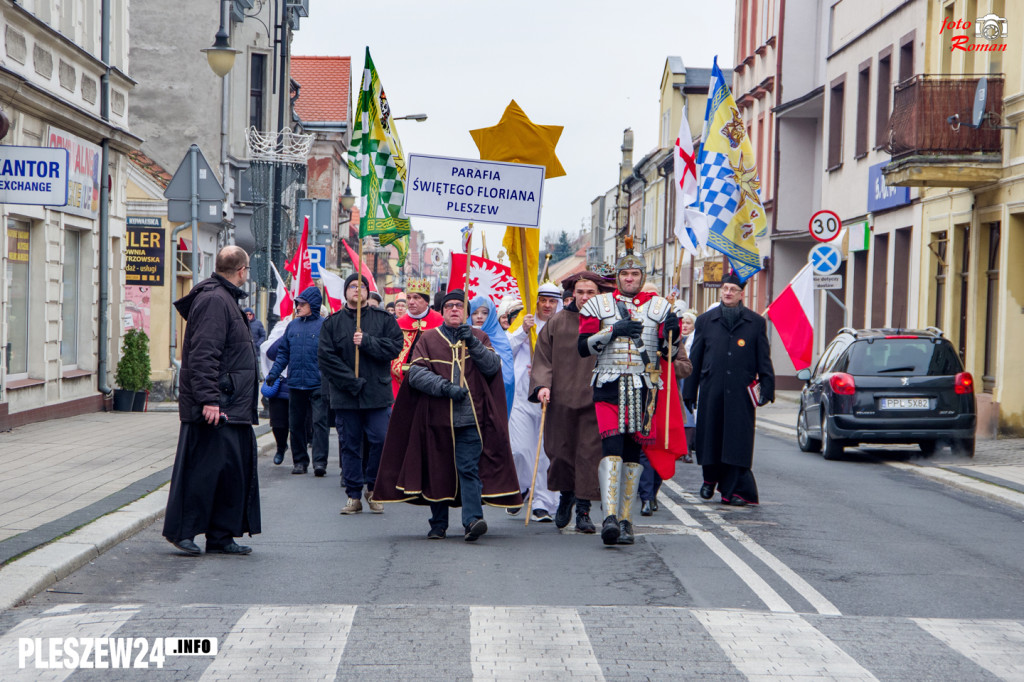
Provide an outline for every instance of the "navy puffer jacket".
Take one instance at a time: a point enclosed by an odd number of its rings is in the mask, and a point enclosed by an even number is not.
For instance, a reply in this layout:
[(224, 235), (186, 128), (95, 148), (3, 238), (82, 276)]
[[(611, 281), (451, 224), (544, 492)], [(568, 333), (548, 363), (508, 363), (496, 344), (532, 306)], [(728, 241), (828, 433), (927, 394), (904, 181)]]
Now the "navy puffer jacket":
[(288, 325), (277, 349), (277, 356), (270, 372), (267, 376), (267, 382), (273, 384), (286, 366), (288, 369), (288, 384), (290, 389), (311, 390), (319, 388), (321, 384), (321, 377), (317, 357), (317, 353), (323, 320), (320, 315), (322, 297), (317, 287), (309, 287), (298, 296), (308, 302), (311, 308), (311, 315), (294, 319)]

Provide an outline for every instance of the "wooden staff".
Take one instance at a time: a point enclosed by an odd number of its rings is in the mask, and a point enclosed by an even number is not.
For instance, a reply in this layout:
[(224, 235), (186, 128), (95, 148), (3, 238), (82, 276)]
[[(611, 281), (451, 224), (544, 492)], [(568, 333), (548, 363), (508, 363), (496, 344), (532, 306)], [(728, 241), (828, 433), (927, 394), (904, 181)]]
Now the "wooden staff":
[(673, 364), (672, 350), (673, 330), (669, 330), (668, 335), (668, 382), (666, 386), (665, 432), (664, 437), (664, 449), (668, 450), (669, 444), (669, 424), (671, 397), (674, 390)]
[[(357, 332), (361, 332), (361, 311), (362, 305), (361, 292), (362, 282), (363, 244), (363, 239), (361, 236), (359, 240), (358, 263), (356, 264), (357, 274), (357, 283), (359, 287), (360, 293), (357, 303), (357, 315), (356, 313)], [(359, 379), (359, 345), (355, 346), (354, 376)]]
[(542, 404), (542, 415), (540, 425), (540, 430), (535, 458), (535, 463), (531, 485), (526, 508), (526, 519), (524, 525), (528, 526), (531, 514), (532, 504), (536, 482), (537, 474), (539, 466), (539, 458), (543, 440), (544, 425), (548, 403), (546, 402)]
[[(471, 221), (468, 226), (469, 230), (466, 253), (467, 256), (464, 283), (464, 298), (463, 300), (465, 317), (464, 324), (469, 323), (469, 311), (468, 288), (470, 280), (472, 242), (473, 234), (473, 224)], [(464, 367), (465, 363), (466, 347), (467, 344), (463, 343), (460, 353), (460, 385), (468, 387), (465, 377)]]

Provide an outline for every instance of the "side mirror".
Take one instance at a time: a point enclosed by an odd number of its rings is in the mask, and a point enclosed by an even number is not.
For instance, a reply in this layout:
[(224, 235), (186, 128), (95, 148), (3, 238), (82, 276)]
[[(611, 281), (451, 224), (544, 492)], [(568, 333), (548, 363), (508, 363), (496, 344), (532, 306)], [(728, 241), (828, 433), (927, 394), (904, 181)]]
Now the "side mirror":
[(811, 372), (809, 368), (804, 368), (796, 373), (796, 378), (802, 381), (808, 382), (811, 377)]

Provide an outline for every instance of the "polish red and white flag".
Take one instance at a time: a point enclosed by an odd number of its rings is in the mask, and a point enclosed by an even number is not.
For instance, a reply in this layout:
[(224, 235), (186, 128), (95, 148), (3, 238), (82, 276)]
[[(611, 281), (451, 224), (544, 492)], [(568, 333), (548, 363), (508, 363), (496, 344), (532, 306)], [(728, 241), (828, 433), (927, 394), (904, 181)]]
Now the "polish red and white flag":
[[(487, 296), (497, 306), (504, 297), (520, 298), (519, 287), (516, 279), (512, 274), (510, 267), (499, 262), (474, 255), (471, 260), (468, 297), (471, 301), (477, 295)], [(448, 291), (464, 288), (466, 279), (466, 254), (452, 252), (449, 258), (450, 266), (448, 284)]]
[(292, 275), (293, 297), (298, 295), (307, 288), (314, 285), (311, 268), (311, 262), (308, 247), (308, 236), (309, 218), (307, 215), (304, 219), (304, 226), (301, 238), (294, 256), (284, 265), (284, 269)]
[(284, 319), (292, 315), (294, 309), (293, 296), (286, 287), (282, 277), (276, 267), (271, 262), (271, 267), (275, 276), (276, 281), (275, 300), (274, 312), (279, 318)]
[(808, 264), (801, 269), (769, 307), (765, 314), (772, 321), (796, 371), (811, 366), (813, 356), (814, 298), (815, 293), (812, 267)]
[(374, 292), (378, 290), (373, 274), (364, 262), (362, 262), (356, 252), (348, 245), (347, 241), (342, 240), (342, 243), (355, 269), (359, 271), (367, 280), (369, 284), (369, 291)]

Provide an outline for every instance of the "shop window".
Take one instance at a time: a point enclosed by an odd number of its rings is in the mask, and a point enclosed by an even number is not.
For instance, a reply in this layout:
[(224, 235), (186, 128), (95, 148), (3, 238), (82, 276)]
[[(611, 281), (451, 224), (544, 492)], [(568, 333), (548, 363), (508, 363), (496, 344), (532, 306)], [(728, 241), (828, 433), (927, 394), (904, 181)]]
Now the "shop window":
[(29, 358), (29, 325), (30, 279), (29, 274), (31, 225), (27, 222), (8, 218), (7, 225), (7, 254), (6, 275), (8, 283), (8, 299), (6, 309), (7, 343), (5, 350), (6, 372), (8, 379), (28, 378)]
[(61, 363), (63, 367), (76, 367), (78, 363), (78, 331), (80, 315), (80, 285), (82, 245), (81, 233), (74, 230), (64, 230), (64, 246), (61, 309), (61, 334), (60, 343)]

